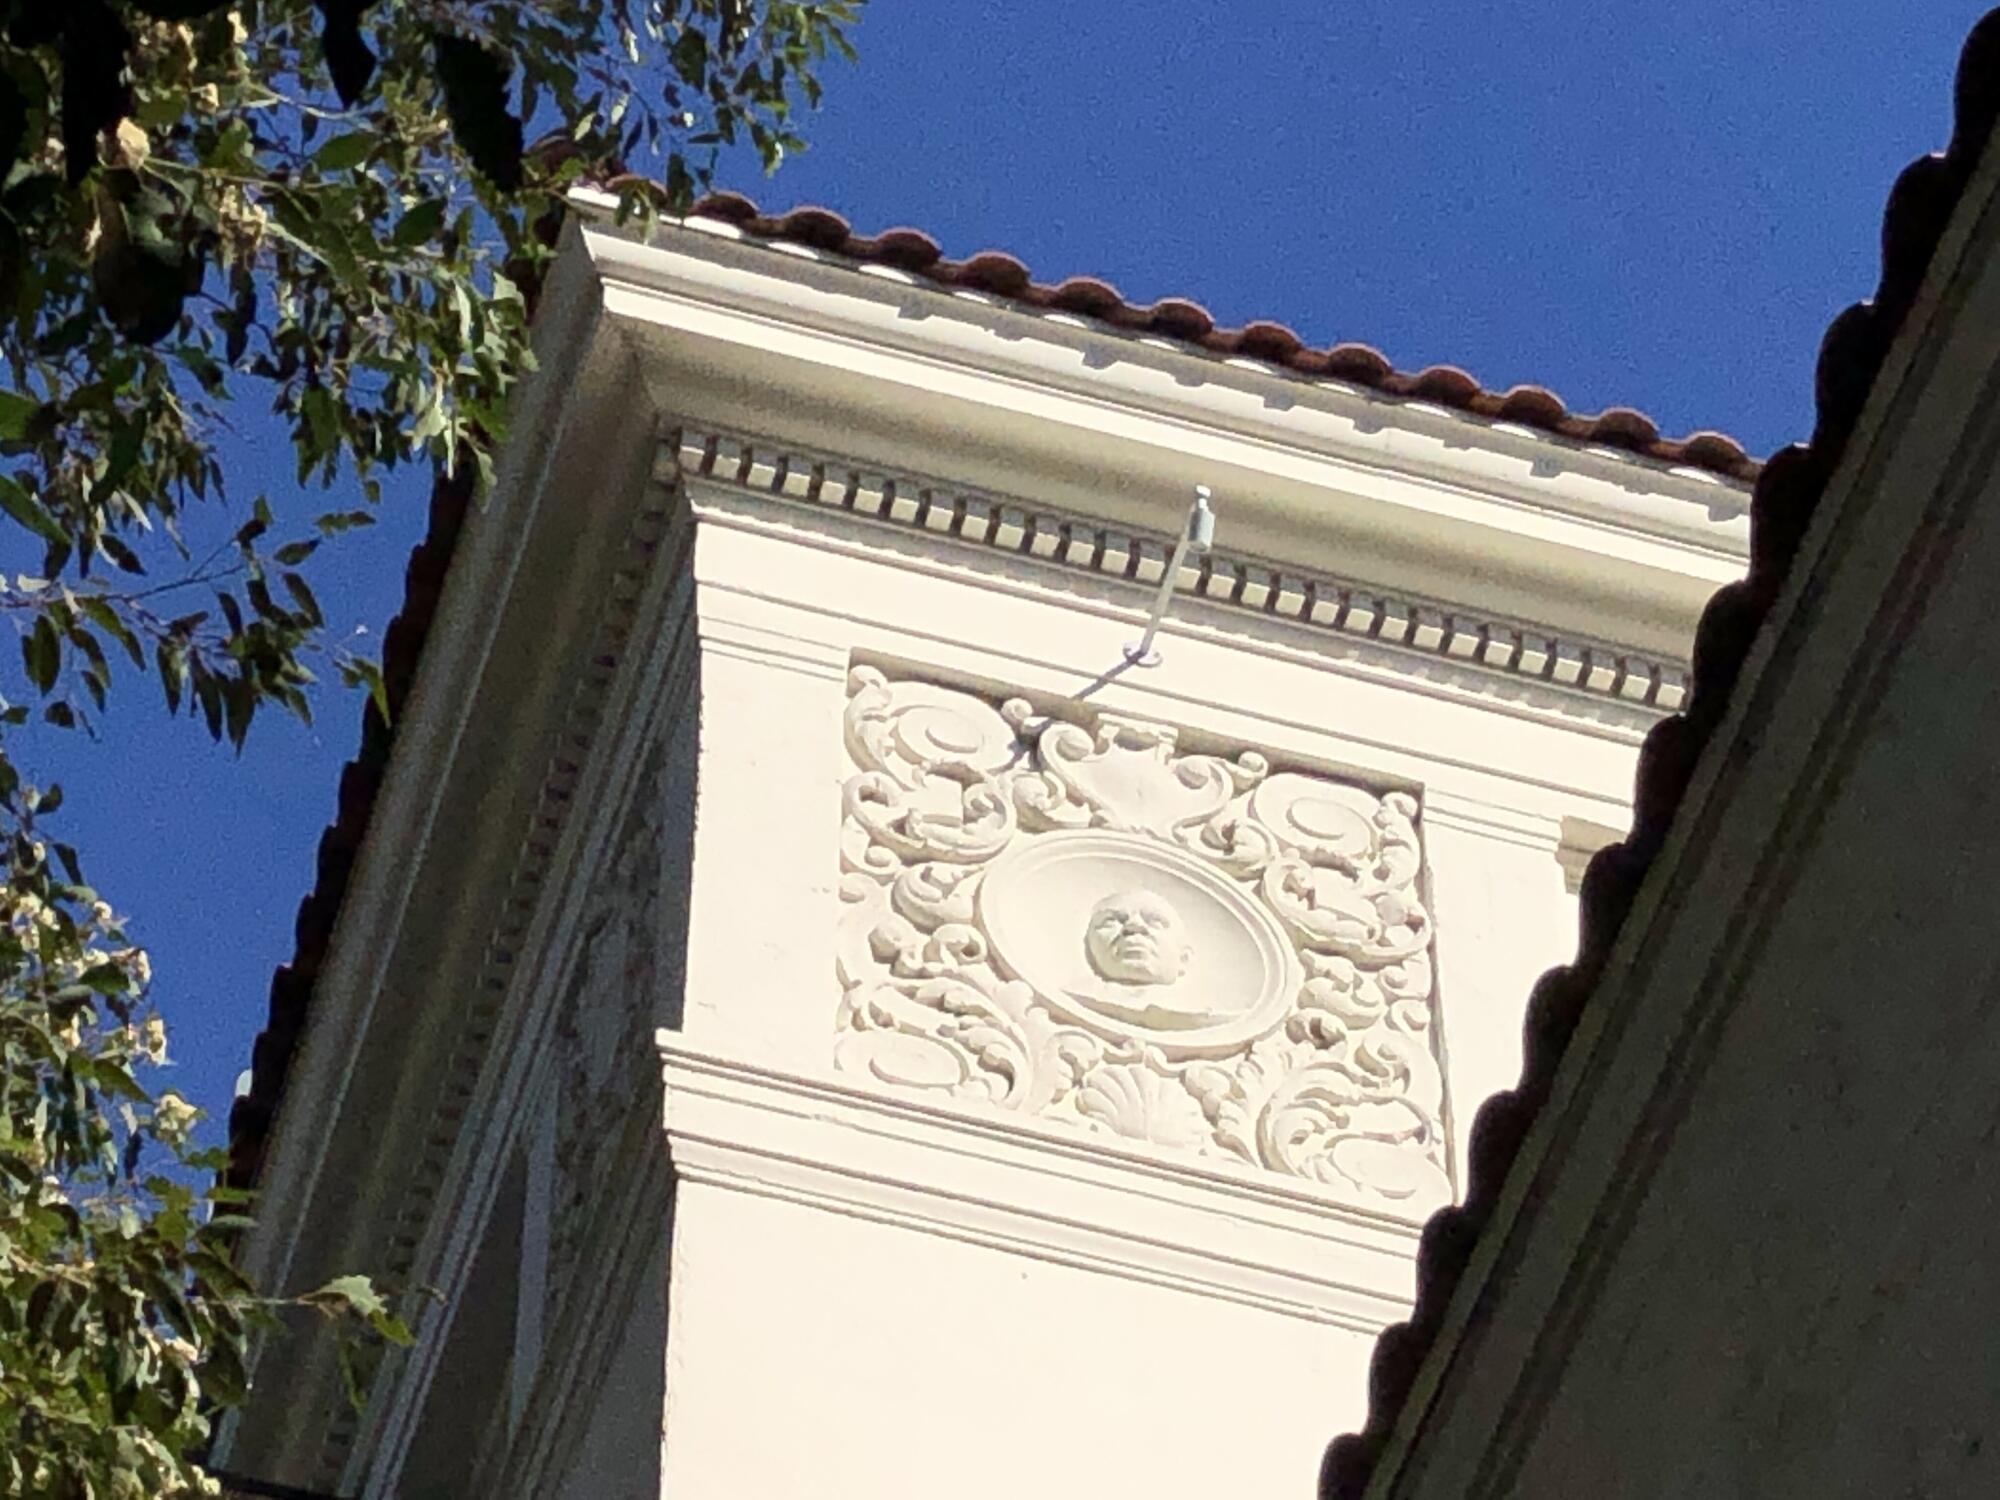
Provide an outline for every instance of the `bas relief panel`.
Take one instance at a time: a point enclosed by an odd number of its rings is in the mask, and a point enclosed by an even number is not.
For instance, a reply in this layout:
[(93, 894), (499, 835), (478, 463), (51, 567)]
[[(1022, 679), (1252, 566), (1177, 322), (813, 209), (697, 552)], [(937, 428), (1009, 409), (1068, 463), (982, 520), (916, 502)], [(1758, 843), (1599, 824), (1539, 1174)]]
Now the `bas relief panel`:
[(658, 1071), (650, 1041), (664, 987), (659, 961), (666, 918), (669, 837), (664, 822), (665, 746), (655, 741), (641, 765), (629, 807), (592, 882), (583, 925), (576, 937), (576, 958), (557, 1013), (550, 1060), (557, 1090), (546, 1317), (553, 1322), (559, 1301), (578, 1271), (593, 1210), (604, 1191), (614, 1142), (635, 1109), (649, 1109), (658, 1089)]
[(1102, 713), (1088, 727), (1044, 715), (1020, 698), (996, 704), (970, 693), (857, 666), (850, 675), (846, 714), (836, 1067), (902, 1090), (924, 1091), (1311, 1180), (1374, 1207), (1426, 1213), (1448, 1200), (1442, 1080), (1432, 1037), (1433, 971), (1416, 798), (1271, 767), (1263, 756), (1182, 753), (1173, 727)]

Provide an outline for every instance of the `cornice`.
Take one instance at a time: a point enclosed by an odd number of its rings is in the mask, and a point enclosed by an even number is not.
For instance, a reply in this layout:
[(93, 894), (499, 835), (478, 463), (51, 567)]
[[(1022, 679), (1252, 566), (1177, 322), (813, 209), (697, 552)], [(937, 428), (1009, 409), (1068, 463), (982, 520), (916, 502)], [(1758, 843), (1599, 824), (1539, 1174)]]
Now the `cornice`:
[(632, 349), (657, 405), (700, 432), (754, 433), (781, 452), (842, 454), (861, 471), (942, 473), (966, 491), (1034, 495), (1039, 505), (1137, 536), (1175, 533), (1195, 482), (1218, 495), (1226, 538), (1248, 558), (1280, 558), (1415, 598), (1480, 599), (1492, 612), (1659, 656), (1682, 652), (1703, 599), (1741, 574), (1748, 546), (1742, 483), (1461, 413), (1114, 329), (1065, 313), (1019, 308), (985, 295), (909, 283), (890, 268), (849, 264), (803, 247), (732, 241), (728, 226), (699, 219), (640, 240), (636, 227), (585, 222), (570, 242), (601, 286), (606, 312)]
[[(585, 221), (592, 255), (607, 282), (798, 324), (887, 349), (921, 351), (1054, 389), (1250, 427), (1393, 469), (1442, 474), (1527, 501), (1678, 539), (1726, 555), (1743, 555), (1750, 484), (1698, 466), (1673, 464), (1408, 397), (1387, 397), (1348, 380), (1304, 375), (1271, 361), (1117, 328), (1075, 312), (1035, 308), (978, 289), (941, 287), (912, 272), (792, 241), (761, 239), (715, 216), (660, 217), (648, 241), (633, 223), (615, 224), (616, 197), (584, 188), (569, 200)], [(1233, 395), (1254, 396), (1262, 421), (1249, 423)], [(1162, 372), (1178, 386), (1170, 396), (1146, 377)], [(1013, 335), (998, 343), (985, 335), (997, 327)]]
[[(1755, 480), (1759, 467), (1731, 437), (1710, 430), (1675, 439), (1664, 435), (1650, 418), (1628, 407), (1612, 407), (1592, 415), (1574, 410), (1544, 386), (1517, 385), (1503, 392), (1487, 388), (1466, 371), (1442, 364), (1415, 371), (1398, 369), (1379, 349), (1349, 341), (1315, 348), (1286, 325), (1261, 319), (1233, 328), (1220, 326), (1206, 308), (1185, 298), (1170, 296), (1146, 305), (1130, 302), (1114, 285), (1095, 277), (1075, 274), (1057, 283), (1037, 280), (1025, 264), (1005, 251), (989, 250), (955, 260), (930, 236), (906, 226), (866, 235), (829, 207), (802, 205), (775, 216), (739, 193), (709, 193), (690, 207), (684, 228), (720, 223), (738, 237), (786, 251), (829, 252), (858, 270), (882, 269), (936, 288), (981, 294), (1027, 310), (1067, 315), (1100, 327), (1152, 338), (1217, 357), (1243, 356), (1292, 376), (1328, 378), (1399, 400), (1422, 400), (1471, 417), (1513, 423), (1586, 445), (1607, 446), (1668, 466), (1684, 465), (1745, 481)], [(649, 190), (654, 186), (627, 176), (592, 183), (605, 191)]]
[(808, 1204), (824, 1209), (1374, 1334), (1405, 1314), (1417, 1232), (1413, 1224), (1336, 1202), (1305, 1184), (1033, 1124), (991, 1117), (773, 1068), (689, 1045), (677, 1032), (657, 1034), (665, 1074), (668, 1148), (678, 1181)]
[[(1301, 572), (1223, 550), (1182, 565), (1178, 588), (1183, 595), (1240, 612), (1283, 620), (1348, 641), (1365, 641), (1523, 683), (1660, 713), (1677, 712), (1685, 698), (1688, 666), (1599, 641), (1563, 636), (1447, 603), (1390, 593), (1354, 581)], [(825, 455), (783, 450), (761, 440), (685, 428), (663, 441), (659, 470), (817, 508), (836, 510), (888, 527), (1033, 561), (1051, 568), (1154, 588), (1164, 576), (1172, 541), (1026, 502), (973, 493), (907, 474), (889, 474)]]
[[(454, 562), (438, 629), (454, 651), (427, 650), (391, 776), (429, 820), (377, 822), (331, 953), (338, 984), (323, 984), (277, 1134), (268, 1195), (286, 1206), (261, 1216), (245, 1247), (261, 1278), (279, 1286), (358, 1266), (396, 1286), (428, 1285), (446, 1240), (476, 1231), (485, 1187), (454, 1158), (496, 1081), (486, 1061), (516, 1010), (516, 970), (544, 947), (534, 925), (546, 919), (552, 874), (600, 814), (582, 792), (605, 743), (625, 736), (624, 720), (609, 710), (642, 604), (676, 568), (670, 528), (673, 500), (647, 484), (652, 421), (614, 331), (597, 318), (589, 285), (571, 286), (579, 317), (563, 325), (560, 370), (573, 376), (525, 412), (523, 440), (509, 456), (509, 482), (472, 521)], [(357, 1420), (341, 1396), (330, 1341), (305, 1337), (284, 1344), (285, 1379), (264, 1378), (219, 1451), (257, 1452), (289, 1482), (333, 1486), (381, 1412)], [(547, 502), (585, 455), (616, 493), (586, 516)], [(517, 765), (493, 763), (495, 722), (509, 724), (505, 745), (532, 746)], [(378, 1373), (378, 1387), (393, 1386), (407, 1358), (394, 1352)], [(515, 567), (524, 553), (552, 559), (537, 569)], [(555, 282), (559, 292), (585, 268), (571, 265)], [(429, 1325), (436, 1309), (421, 1300), (415, 1309)]]
[[(655, 486), (631, 520), (622, 563), (606, 577), (598, 630), (585, 655), (534, 815), (519, 848), (514, 874), (454, 1028), (427, 1126), (418, 1139), (387, 1239), (392, 1249), (384, 1270), (393, 1285), (446, 1285), (486, 1222), (491, 1187), (525, 1111), (507, 1106), (525, 1099), (552, 1013), (548, 997), (558, 993), (576, 956), (574, 943), (554, 940), (566, 903), (546, 899), (565, 872), (589, 861), (592, 847), (628, 796), (632, 756), (620, 752), (651, 715), (627, 713), (645, 674), (638, 665), (661, 648), (639, 625), (659, 614), (658, 594), (682, 578), (692, 531), (671, 494)], [(368, 1476), (371, 1456), (384, 1451), (403, 1457), (403, 1446), (385, 1435), (414, 1419), (457, 1300), (427, 1308), (417, 1347), (384, 1364), (380, 1398), (365, 1415), (343, 1406), (327, 1433), (323, 1473), (348, 1485)], [(496, 1078), (491, 1060), (497, 1053), (507, 1064)], [(655, 699), (665, 685), (651, 682), (643, 691)]]

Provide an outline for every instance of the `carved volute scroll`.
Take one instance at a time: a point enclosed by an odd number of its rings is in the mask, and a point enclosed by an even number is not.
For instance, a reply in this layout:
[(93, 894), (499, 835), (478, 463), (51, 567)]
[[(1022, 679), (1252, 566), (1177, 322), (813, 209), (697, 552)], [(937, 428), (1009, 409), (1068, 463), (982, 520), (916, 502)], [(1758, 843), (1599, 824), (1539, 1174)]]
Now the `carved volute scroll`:
[(1448, 1199), (1441, 1074), (1432, 1041), (1432, 932), (1421, 889), (1423, 861), (1415, 797), (1272, 768), (1253, 750), (1228, 757), (1180, 752), (1173, 727), (1103, 713), (1087, 725), (1046, 717), (1020, 698), (995, 705), (974, 694), (855, 667), (847, 702), (837, 1066), (897, 1089), (922, 1090), (1315, 1181), (1368, 1206), (1424, 1215)]

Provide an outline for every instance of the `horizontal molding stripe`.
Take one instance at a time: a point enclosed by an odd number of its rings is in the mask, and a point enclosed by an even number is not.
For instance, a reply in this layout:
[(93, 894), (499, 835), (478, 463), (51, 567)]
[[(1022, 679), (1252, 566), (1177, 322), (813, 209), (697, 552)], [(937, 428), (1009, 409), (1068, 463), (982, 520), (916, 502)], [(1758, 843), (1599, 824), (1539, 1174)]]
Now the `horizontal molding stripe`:
[[(1266, 562), (1213, 552), (1182, 565), (1179, 590), (1205, 601), (1449, 660), (1462, 665), (1667, 714), (1679, 711), (1688, 692), (1688, 663), (1656, 659), (1602, 642), (1557, 638), (1526, 624), (1476, 615), (1440, 602), (1396, 597), (1357, 583), (1291, 572)], [(834, 458), (786, 451), (730, 434), (681, 428), (663, 439), (655, 478), (696, 477), (803, 504), (839, 509), (880, 523), (1036, 559), (1052, 566), (1152, 587), (1164, 577), (1173, 540), (1130, 533), (1081, 517), (958, 491), (932, 482), (855, 467)]]

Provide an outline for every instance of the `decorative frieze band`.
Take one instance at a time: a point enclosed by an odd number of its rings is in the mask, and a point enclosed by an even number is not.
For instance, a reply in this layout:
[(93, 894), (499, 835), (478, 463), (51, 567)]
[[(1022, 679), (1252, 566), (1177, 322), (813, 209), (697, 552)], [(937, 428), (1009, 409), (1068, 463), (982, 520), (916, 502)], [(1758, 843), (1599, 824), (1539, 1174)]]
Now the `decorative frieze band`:
[[(1390, 597), (1360, 584), (1290, 573), (1261, 562), (1213, 553), (1184, 563), (1179, 580), (1180, 591), (1210, 601), (1436, 656), (1470, 666), (1668, 713), (1679, 711), (1688, 691), (1688, 669), (1599, 643), (1556, 639), (1529, 626), (1470, 615), (1433, 602)], [(660, 467), (777, 497), (844, 510), (861, 516), (1143, 585), (1157, 585), (1166, 571), (1172, 540), (1123, 532), (1087, 519), (964, 493), (920, 480), (865, 471), (832, 459), (783, 452), (721, 434), (682, 430), (664, 439)]]

